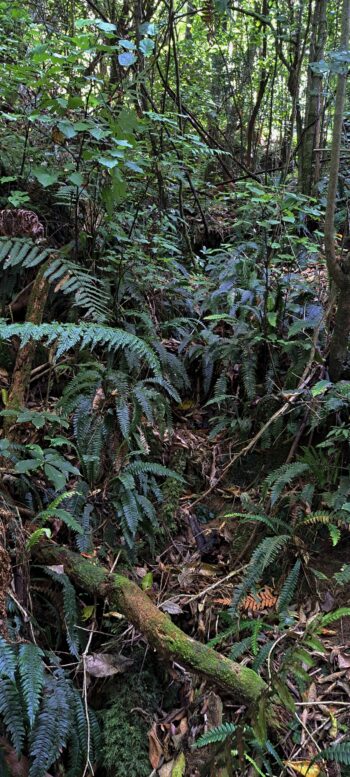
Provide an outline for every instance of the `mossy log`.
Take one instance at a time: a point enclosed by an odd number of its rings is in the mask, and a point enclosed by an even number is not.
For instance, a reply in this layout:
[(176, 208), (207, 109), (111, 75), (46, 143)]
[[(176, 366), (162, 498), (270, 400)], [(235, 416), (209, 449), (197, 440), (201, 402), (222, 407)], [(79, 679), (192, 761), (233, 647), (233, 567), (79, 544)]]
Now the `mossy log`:
[[(62, 564), (66, 572), (80, 588), (102, 598), (108, 598), (110, 605), (119, 612), (144, 635), (151, 647), (160, 655), (168, 660), (177, 662), (232, 694), (240, 702), (255, 707), (262, 695), (267, 693), (267, 686), (263, 679), (253, 670), (228, 659), (211, 648), (191, 638), (172, 622), (169, 616), (157, 608), (148, 596), (131, 580), (121, 574), (111, 574), (97, 562), (85, 559), (73, 552), (49, 542), (44, 541), (33, 548), (34, 559), (45, 564)], [(268, 717), (272, 726), (277, 727), (275, 712), (271, 704)]]

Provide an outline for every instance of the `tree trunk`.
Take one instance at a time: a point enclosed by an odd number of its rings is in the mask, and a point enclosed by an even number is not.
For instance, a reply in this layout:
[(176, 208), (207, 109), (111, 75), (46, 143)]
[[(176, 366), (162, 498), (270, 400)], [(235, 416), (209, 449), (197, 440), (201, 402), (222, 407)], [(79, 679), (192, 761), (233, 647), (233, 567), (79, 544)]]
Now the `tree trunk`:
[[(230, 660), (209, 647), (191, 638), (172, 622), (168, 615), (157, 608), (146, 594), (134, 582), (119, 574), (111, 574), (99, 564), (85, 559), (67, 549), (48, 542), (43, 542), (33, 548), (36, 561), (46, 564), (63, 564), (66, 574), (72, 577), (75, 583), (88, 592), (109, 600), (110, 606), (117, 610), (144, 635), (149, 643), (159, 655), (170, 661), (177, 661), (190, 670), (203, 676), (216, 685), (231, 693), (239, 701), (253, 706), (252, 712), (262, 694), (268, 691), (266, 683), (255, 671)], [(270, 726), (279, 727), (275, 711), (271, 703), (267, 713)]]
[[(18, 409), (24, 405), (27, 391), (29, 384), (33, 361), (35, 355), (36, 345), (34, 341), (30, 340), (24, 346), (19, 348), (17, 355), (12, 377), (6, 409)], [(41, 324), (49, 289), (49, 284), (45, 276), (45, 274), (51, 259), (40, 268), (34, 281), (28, 303), (26, 318), (26, 322), (37, 324)], [(10, 417), (6, 417), (4, 421), (4, 436), (11, 437), (11, 428), (14, 420)]]
[(326, 8), (327, 0), (316, 0), (313, 16), (307, 89), (307, 100), (305, 114), (305, 122), (300, 155), (301, 159), (300, 172), (300, 189), (303, 194), (311, 196), (314, 192), (320, 176), (320, 152), (316, 150), (320, 145), (322, 106), (322, 90), (323, 74), (310, 66), (314, 63), (318, 63), (323, 59), (327, 35), (326, 18)]
[[(343, 119), (346, 91), (346, 82), (348, 65), (345, 61), (341, 70), (338, 74), (330, 165), (324, 233), (325, 237), (325, 252), (330, 281), (334, 283), (338, 291), (338, 303), (333, 334), (330, 345), (329, 364), (330, 379), (336, 381), (341, 378), (348, 351), (348, 344), (350, 329), (350, 258), (348, 254), (340, 264), (336, 255), (335, 236), (335, 213)], [(344, 51), (348, 48), (350, 24), (350, 0), (343, 0), (340, 51)]]

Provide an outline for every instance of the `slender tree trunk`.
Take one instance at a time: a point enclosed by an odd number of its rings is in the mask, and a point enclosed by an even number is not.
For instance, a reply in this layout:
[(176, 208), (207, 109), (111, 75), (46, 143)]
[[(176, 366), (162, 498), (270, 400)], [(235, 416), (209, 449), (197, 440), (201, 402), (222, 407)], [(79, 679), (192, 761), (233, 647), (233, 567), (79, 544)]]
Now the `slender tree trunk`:
[[(345, 61), (341, 70), (338, 75), (335, 108), (328, 189), (324, 231), (325, 237), (325, 252), (330, 281), (333, 281), (338, 291), (338, 302), (333, 333), (330, 346), (329, 363), (329, 369), (331, 380), (336, 381), (341, 378), (348, 353), (348, 345), (350, 329), (350, 259), (349, 254), (344, 257), (344, 261), (339, 262), (336, 254), (335, 239), (335, 212), (339, 167), (343, 120), (346, 91), (346, 84), (348, 65)], [(350, 0), (343, 0), (342, 9), (342, 20), (340, 46), (340, 51), (347, 50), (349, 43), (350, 19)]]
[(312, 63), (318, 63), (323, 59), (327, 35), (326, 16), (326, 10), (327, 0), (316, 0), (313, 16), (307, 90), (307, 100), (305, 114), (305, 122), (300, 155), (301, 159), (300, 172), (300, 189), (304, 195), (312, 195), (319, 180), (320, 174), (320, 151), (314, 150), (319, 148), (320, 144), (322, 109), (322, 90), (323, 74), (312, 68)]
[[(157, 608), (148, 596), (133, 582), (122, 575), (111, 574), (99, 564), (85, 559), (75, 553), (51, 543), (44, 542), (34, 546), (33, 553), (38, 562), (48, 564), (63, 564), (66, 573), (84, 590), (103, 598), (108, 597), (111, 606), (116, 609), (145, 636), (149, 643), (159, 655), (170, 661), (176, 661), (229, 692), (240, 701), (254, 707), (262, 695), (268, 690), (265, 682), (256, 672), (221, 655), (211, 648), (191, 638), (172, 622), (168, 615)], [(278, 724), (274, 707), (270, 704), (267, 714), (270, 725), (276, 728)]]
[[(19, 348), (17, 355), (12, 377), (6, 409), (17, 409), (24, 405), (36, 349), (36, 344), (33, 340), (29, 340), (26, 344)], [(26, 323), (40, 324), (42, 319), (47, 300), (49, 284), (45, 276), (45, 274), (51, 259), (40, 268), (34, 281), (28, 303), (26, 318)], [(12, 437), (11, 428), (14, 420), (7, 416), (4, 423), (4, 434), (8, 437)]]

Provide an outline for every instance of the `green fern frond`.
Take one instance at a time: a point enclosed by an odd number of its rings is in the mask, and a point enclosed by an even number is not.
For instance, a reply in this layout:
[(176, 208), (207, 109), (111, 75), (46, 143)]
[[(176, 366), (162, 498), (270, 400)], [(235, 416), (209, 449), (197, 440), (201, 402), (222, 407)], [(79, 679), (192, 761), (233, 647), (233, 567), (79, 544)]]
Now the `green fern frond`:
[(235, 724), (226, 722), (209, 730), (198, 739), (193, 745), (193, 749), (201, 748), (214, 743), (220, 742), (224, 742), (235, 733), (236, 729), (237, 728)]
[(69, 578), (64, 572), (60, 573), (49, 567), (44, 567), (45, 573), (49, 575), (63, 590), (63, 603), (67, 640), (71, 653), (78, 658), (80, 645), (79, 632), (77, 626), (79, 619), (75, 589)]
[(339, 608), (333, 612), (328, 613), (322, 617), (321, 622), (322, 626), (326, 626), (335, 621), (340, 619), (344, 617), (350, 617), (350, 607), (343, 607)]
[(48, 346), (56, 342), (56, 359), (60, 358), (64, 353), (77, 346), (93, 349), (98, 346), (113, 352), (120, 349), (134, 353), (148, 365), (156, 374), (160, 374), (160, 364), (153, 350), (140, 338), (123, 330), (92, 323), (71, 324), (45, 323), (38, 325), (27, 322), (8, 324), (1, 320), (0, 325), (0, 339), (7, 340), (14, 336), (18, 337), (22, 346), (31, 340), (38, 341), (44, 340)]
[(267, 537), (257, 546), (252, 555), (251, 560), (241, 583), (235, 588), (230, 610), (231, 614), (235, 614), (238, 606), (241, 601), (250, 591), (260, 578), (265, 569), (276, 560), (283, 547), (290, 541), (290, 535), (278, 535), (274, 537)]
[(300, 571), (301, 564), (300, 559), (297, 559), (291, 571), (288, 575), (282, 588), (278, 599), (277, 608), (278, 612), (282, 612), (286, 610), (291, 601), (294, 594), (298, 579)]
[(72, 702), (69, 684), (61, 673), (55, 672), (54, 677), (46, 679), (46, 685), (40, 709), (31, 732), (30, 741), (30, 751), (31, 763), (28, 777), (43, 777), (50, 767), (57, 759), (68, 741), (72, 724)]
[(44, 674), (45, 666), (43, 660), (43, 652), (34, 643), (22, 643), (19, 648), (19, 656), (18, 661), (20, 681), (22, 692), (30, 727), (32, 727), (39, 707), (42, 689), (44, 684)]
[(3, 270), (20, 265), (25, 268), (32, 268), (45, 261), (52, 253), (52, 249), (45, 248), (39, 244), (33, 244), (32, 239), (16, 238), (8, 238), (0, 237), (0, 263), (3, 262)]
[(313, 762), (320, 759), (346, 765), (350, 765), (350, 741), (343, 741), (342, 743), (336, 744), (321, 751), (313, 760)]
[(343, 565), (340, 571), (341, 572), (338, 572), (334, 573), (334, 577), (339, 585), (345, 585), (349, 583), (350, 581), (350, 564), (346, 564), (348, 565)]
[(267, 659), (271, 649), (274, 644), (274, 640), (269, 640), (263, 644), (256, 656), (253, 662), (252, 667), (253, 671), (259, 672), (261, 668)]
[(250, 355), (246, 354), (241, 364), (241, 370), (244, 388), (247, 396), (249, 400), (253, 400), (256, 395), (256, 383), (257, 361), (257, 355), (251, 351)]
[(6, 729), (10, 736), (18, 756), (22, 751), (25, 737), (25, 730), (23, 721), (24, 717), (24, 712), (22, 706), (20, 697), (16, 683), (5, 677), (1, 679), (0, 688), (0, 716), (3, 720)]
[(233, 645), (230, 651), (229, 656), (231, 660), (235, 660), (243, 655), (247, 651), (251, 648), (251, 636), (248, 636), (237, 643)]
[(6, 677), (11, 680), (15, 680), (15, 674), (17, 666), (17, 655), (13, 647), (0, 635), (0, 677)]
[(309, 470), (308, 464), (301, 462), (291, 462), (293, 463), (286, 464), (277, 469), (268, 476), (265, 481), (265, 487), (267, 490), (271, 490), (270, 499), (271, 497), (271, 504), (274, 505), (281, 495), (284, 488), (290, 485), (293, 480)]

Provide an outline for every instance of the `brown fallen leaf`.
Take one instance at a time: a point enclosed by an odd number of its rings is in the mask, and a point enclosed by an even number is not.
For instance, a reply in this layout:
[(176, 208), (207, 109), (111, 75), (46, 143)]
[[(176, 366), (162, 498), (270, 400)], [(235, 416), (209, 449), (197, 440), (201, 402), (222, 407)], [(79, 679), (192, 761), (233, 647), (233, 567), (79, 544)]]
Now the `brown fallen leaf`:
[(95, 653), (84, 657), (84, 665), (86, 670), (91, 676), (99, 678), (106, 677), (125, 672), (132, 664), (132, 660), (123, 656), (114, 654), (102, 653), (99, 654)]
[(152, 727), (148, 733), (149, 745), (149, 758), (151, 765), (153, 769), (157, 769), (159, 767), (163, 753), (163, 749), (158, 737), (157, 732), (157, 725), (155, 722)]

